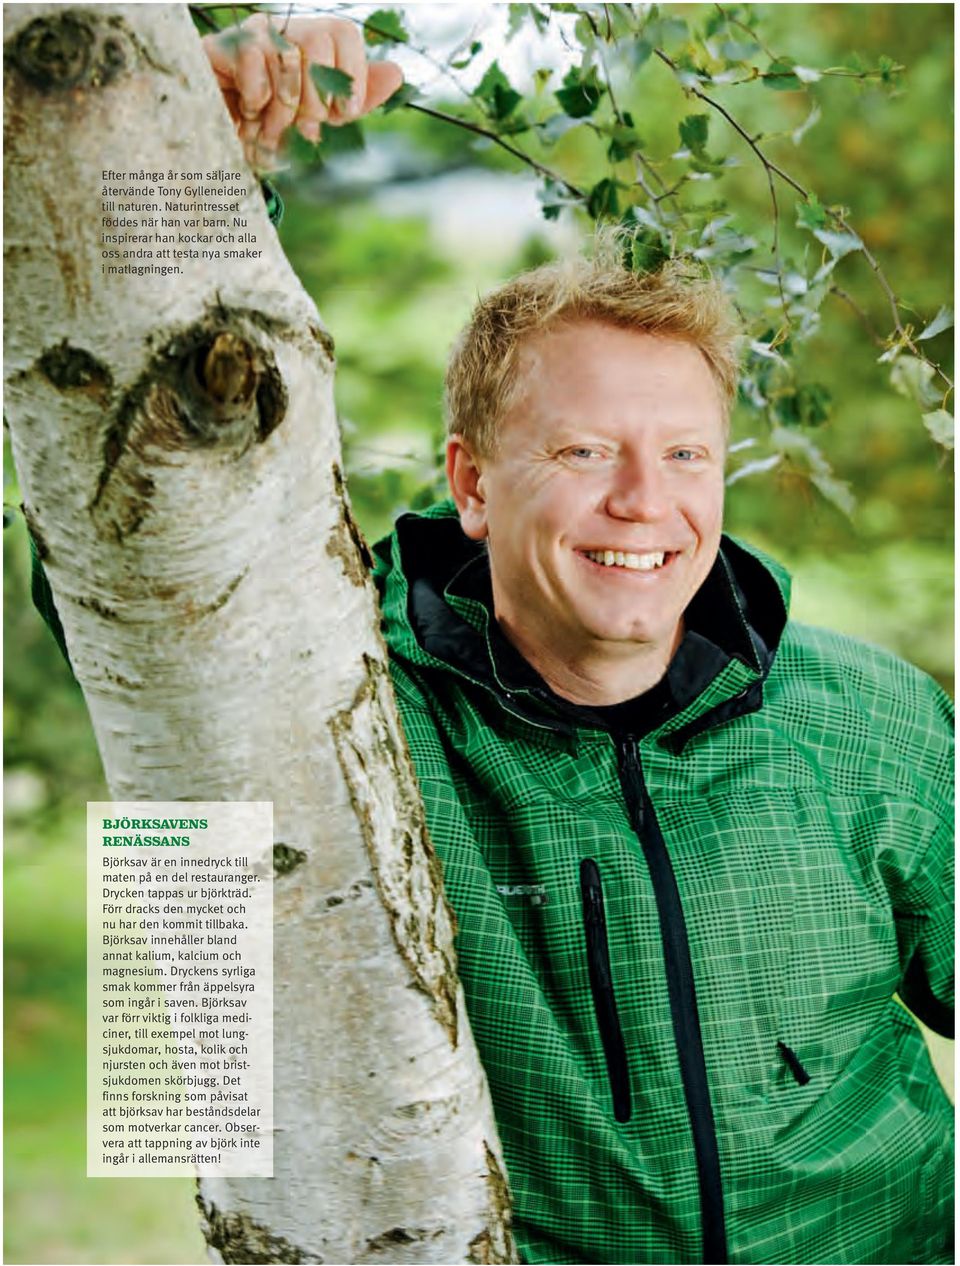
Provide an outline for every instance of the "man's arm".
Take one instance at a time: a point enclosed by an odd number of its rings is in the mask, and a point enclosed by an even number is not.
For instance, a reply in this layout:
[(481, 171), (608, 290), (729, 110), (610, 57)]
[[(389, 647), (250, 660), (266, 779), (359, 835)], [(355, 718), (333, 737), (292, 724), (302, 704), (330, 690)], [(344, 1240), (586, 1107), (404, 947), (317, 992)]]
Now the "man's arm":
[(910, 908), (899, 915), (911, 924), (919, 924), (919, 932), (900, 987), (900, 996), (910, 1011), (930, 1029), (944, 1037), (954, 1038), (954, 912), (953, 905), (954, 857), (952, 830), (945, 823), (928, 848), (923, 864), (908, 886), (907, 891)]
[(920, 860), (896, 875), (891, 892), (903, 967), (899, 995), (908, 1008), (925, 1025), (943, 1037), (954, 1038), (954, 908), (953, 705), (944, 692), (927, 676), (916, 672), (908, 701), (908, 733), (897, 735), (917, 783), (916, 838), (925, 840)]

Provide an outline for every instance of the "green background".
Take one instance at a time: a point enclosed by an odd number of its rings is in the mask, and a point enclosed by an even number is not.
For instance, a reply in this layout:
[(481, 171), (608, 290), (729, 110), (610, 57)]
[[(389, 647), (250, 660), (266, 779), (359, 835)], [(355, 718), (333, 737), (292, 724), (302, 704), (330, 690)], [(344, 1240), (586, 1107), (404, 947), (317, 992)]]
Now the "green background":
[[(29, 566), (24, 525), (20, 517), (4, 534), (6, 802), (5, 977), (6, 1260), (12, 1262), (190, 1262), (204, 1259), (188, 1180), (85, 1179), (84, 1096), (84, 801), (108, 798), (81, 695), (28, 599)], [(437, 482), (443, 362), (452, 334), (466, 318), (478, 291), (556, 250), (558, 238), (535, 219), (532, 173), (462, 132), (404, 110), (368, 124), (367, 149), (382, 159), (386, 176), (355, 166), (351, 155), (304, 162), (305, 150), (279, 180), (288, 207), (280, 236), (288, 255), (337, 340), (339, 405), (354, 512), (372, 539)], [(924, 431), (915, 405), (895, 394), (859, 319), (830, 299), (822, 331), (801, 354), (805, 369), (833, 392), (834, 414), (816, 436), (839, 478), (850, 482), (858, 505), (850, 521), (825, 501), (798, 472), (785, 470), (744, 479), (729, 491), (728, 526), (787, 562), (795, 577), (794, 615), (886, 645), (952, 687), (952, 464)], [(787, 136), (770, 142), (770, 154), (823, 197), (850, 206), (852, 223), (881, 260), (897, 294), (915, 307), (918, 328), (949, 300), (952, 265), (952, 7), (945, 5), (760, 6), (764, 40), (804, 65), (835, 66), (856, 49), (869, 66), (886, 53), (908, 66), (897, 94), (837, 77), (816, 85), (823, 116), (798, 149)], [(652, 148), (669, 153), (678, 121), (689, 109), (665, 68), (649, 65), (625, 96)], [(750, 85), (735, 98), (739, 115), (758, 131), (790, 131), (807, 110), (795, 95)], [(726, 194), (764, 242), (770, 239), (768, 196), (762, 171), (745, 156)], [(845, 266), (842, 282), (878, 330), (887, 330), (888, 310), (863, 258)], [(590, 151), (574, 131), (550, 154), (574, 179), (590, 179)], [(734, 439), (758, 432), (755, 419), (736, 417)], [(949, 356), (950, 332), (927, 346), (937, 356)], [(19, 499), (8, 469), (5, 501)]]

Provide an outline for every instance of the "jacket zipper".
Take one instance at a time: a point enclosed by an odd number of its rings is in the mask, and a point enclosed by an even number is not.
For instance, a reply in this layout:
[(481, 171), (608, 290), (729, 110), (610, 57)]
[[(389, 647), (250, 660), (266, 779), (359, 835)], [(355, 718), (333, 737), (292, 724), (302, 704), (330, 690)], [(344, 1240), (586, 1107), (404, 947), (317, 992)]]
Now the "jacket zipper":
[(711, 1266), (721, 1266), (728, 1261), (722, 1184), (716, 1131), (711, 1102), (685, 921), (674, 871), (644, 781), (636, 737), (628, 736), (618, 739), (619, 775), (631, 823), (640, 841), (654, 889), (658, 915), (671, 1013), (683, 1088), (692, 1131), (700, 1193), (703, 1261)]
[(620, 1124), (629, 1121), (631, 1114), (629, 1075), (625, 1046), (613, 989), (602, 888), (599, 868), (593, 859), (587, 858), (580, 863), (580, 879), (590, 985), (611, 1087), (614, 1116)]

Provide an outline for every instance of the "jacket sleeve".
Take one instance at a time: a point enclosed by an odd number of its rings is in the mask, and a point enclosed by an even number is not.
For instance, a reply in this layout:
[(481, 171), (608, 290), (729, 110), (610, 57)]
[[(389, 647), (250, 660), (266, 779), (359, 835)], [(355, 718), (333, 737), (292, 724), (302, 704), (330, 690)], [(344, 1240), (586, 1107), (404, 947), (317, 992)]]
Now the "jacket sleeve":
[(919, 870), (905, 890), (910, 909), (895, 910), (899, 924), (908, 924), (903, 942), (914, 941), (899, 991), (902, 1000), (916, 1017), (936, 1033), (949, 1038), (954, 1037), (954, 906), (953, 899), (954, 853), (952, 824), (944, 823), (929, 846)]
[(922, 683), (922, 698), (911, 700), (914, 733), (922, 738), (909, 755), (918, 785), (920, 819), (918, 837), (924, 841), (921, 856), (909, 874), (901, 877), (892, 894), (903, 972), (899, 992), (901, 999), (918, 1019), (943, 1037), (954, 1037), (954, 885), (953, 708), (949, 698), (929, 679), (917, 674)]

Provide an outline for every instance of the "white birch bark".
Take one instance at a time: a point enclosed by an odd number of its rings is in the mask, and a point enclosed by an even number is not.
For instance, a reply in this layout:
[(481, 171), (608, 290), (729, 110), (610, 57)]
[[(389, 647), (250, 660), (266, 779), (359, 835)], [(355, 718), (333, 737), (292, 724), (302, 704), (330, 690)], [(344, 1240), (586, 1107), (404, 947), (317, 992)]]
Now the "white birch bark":
[[(488, 1096), (456, 979), (450, 922), (388, 680), (374, 597), (343, 491), (332, 392), (331, 343), (277, 243), (185, 8), (171, 5), (14, 5), (5, 8), (5, 369), (7, 414), (28, 520), (44, 559), (77, 677), (87, 700), (113, 798), (270, 800), (275, 803), (275, 1178), (202, 1180), (197, 1197), (213, 1261), (450, 1262), (514, 1260), (503, 1165)], [(262, 259), (224, 262), (185, 261), (185, 276), (103, 276), (99, 244), (101, 170), (244, 171), (243, 214), (257, 230)]]

